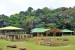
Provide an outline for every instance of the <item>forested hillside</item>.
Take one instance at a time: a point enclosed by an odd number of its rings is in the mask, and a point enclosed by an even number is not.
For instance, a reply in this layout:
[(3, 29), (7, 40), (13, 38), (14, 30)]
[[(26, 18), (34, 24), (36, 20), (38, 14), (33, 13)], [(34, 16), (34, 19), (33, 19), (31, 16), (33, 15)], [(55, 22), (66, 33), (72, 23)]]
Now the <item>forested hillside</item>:
[(30, 7), (25, 11), (21, 11), (18, 13), (12, 14), (10, 17), (5, 15), (4, 14), (0, 15), (0, 27), (9, 26), (11, 25), (12, 26), (20, 27), (25, 29), (25, 31), (29, 32), (29, 30), (36, 27), (40, 27), (51, 28), (58, 27), (56, 28), (63, 29), (63, 28), (72, 29), (72, 31), (75, 26), (75, 7), (71, 8), (72, 7), (67, 8), (65, 7), (61, 7), (56, 9), (52, 9), (45, 7), (44, 8), (35, 10), (31, 7)]

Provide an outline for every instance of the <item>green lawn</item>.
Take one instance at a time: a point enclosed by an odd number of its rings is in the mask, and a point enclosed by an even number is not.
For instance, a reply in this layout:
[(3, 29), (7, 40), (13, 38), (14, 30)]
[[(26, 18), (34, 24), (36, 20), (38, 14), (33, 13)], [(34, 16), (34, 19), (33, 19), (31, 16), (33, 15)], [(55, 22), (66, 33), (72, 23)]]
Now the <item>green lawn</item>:
[[(36, 41), (31, 40), (27, 41), (22, 41), (16, 42), (8, 41), (0, 39), (0, 48), (3, 48), (3, 50), (19, 50), (20, 47), (26, 47), (27, 49), (28, 50), (75, 50), (75, 36), (65, 36), (61, 38), (66, 38), (70, 39), (70, 44), (67, 46), (62, 46), (56, 47), (46, 46), (38, 45), (34, 42)], [(11, 44), (16, 44), (17, 46), (17, 48), (16, 49), (8, 48), (6, 46)]]

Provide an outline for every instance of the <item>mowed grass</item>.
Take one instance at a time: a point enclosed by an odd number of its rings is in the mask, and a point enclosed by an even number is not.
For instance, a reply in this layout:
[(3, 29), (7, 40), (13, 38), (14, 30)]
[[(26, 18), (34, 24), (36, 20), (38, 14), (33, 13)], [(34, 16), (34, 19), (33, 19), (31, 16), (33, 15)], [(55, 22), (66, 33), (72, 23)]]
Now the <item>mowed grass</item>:
[[(71, 41), (69, 41), (69, 45), (68, 46), (64, 46), (54, 47), (48, 46), (38, 45), (35, 41), (33, 37), (33, 40), (25, 41), (18, 41), (14, 42), (12, 41), (8, 41), (0, 39), (0, 48), (3, 48), (3, 50), (21, 50), (18, 48), (23, 47), (24, 47), (28, 50), (75, 50), (75, 36), (64, 36), (60, 38), (67, 38)], [(11, 44), (16, 44), (17, 46), (17, 48), (12, 49), (14, 48), (7, 48), (6, 46)]]

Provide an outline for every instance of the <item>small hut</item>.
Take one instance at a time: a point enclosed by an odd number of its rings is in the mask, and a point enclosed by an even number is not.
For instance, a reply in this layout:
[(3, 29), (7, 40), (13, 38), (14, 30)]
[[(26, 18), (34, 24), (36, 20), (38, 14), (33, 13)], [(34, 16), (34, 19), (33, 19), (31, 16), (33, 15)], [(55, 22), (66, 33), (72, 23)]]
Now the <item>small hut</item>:
[(49, 31), (49, 29), (41, 28), (35, 28), (30, 31), (33, 33), (37, 33), (37, 41), (39, 44), (43, 42), (42, 33), (45, 32), (46, 32), (46, 38), (48, 35), (47, 31)]
[(0, 31), (3, 37), (3, 39), (15, 41), (16, 40), (21, 40), (26, 38), (26, 35), (24, 31), (23, 33), (23, 28), (20, 28), (11, 26), (7, 26), (7, 27), (0, 28)]
[[(41, 33), (46, 32), (50, 29), (39, 28), (35, 28), (30, 31), (33, 33), (37, 33), (37, 37), (41, 36), (40, 32)], [(48, 36), (48, 33), (46, 33), (46, 36)]]
[(74, 31), (66, 29), (62, 29), (64, 30), (61, 30), (62, 34), (63, 37), (63, 33), (69, 33), (67, 32), (71, 33), (71, 36)]

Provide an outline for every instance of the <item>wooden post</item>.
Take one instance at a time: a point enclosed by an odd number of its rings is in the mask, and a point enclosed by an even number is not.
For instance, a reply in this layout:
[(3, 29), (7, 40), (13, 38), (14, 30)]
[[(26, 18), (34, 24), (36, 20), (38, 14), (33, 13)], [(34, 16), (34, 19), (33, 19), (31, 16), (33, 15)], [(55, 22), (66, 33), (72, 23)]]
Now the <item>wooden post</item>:
[(21, 40), (23, 40), (23, 34), (21, 34)]
[(7, 37), (7, 40), (9, 40), (9, 34)]
[(10, 40), (12, 40), (12, 34), (10, 37)]
[(72, 36), (72, 31), (71, 34)]
[(54, 38), (56, 35), (55, 31), (53, 34)]
[(22, 35), (22, 41), (23, 39), (23, 33)]
[(37, 36), (38, 38), (38, 34), (37, 32)]
[(37, 33), (37, 42), (39, 39), (39, 33)]
[(62, 31), (62, 35), (63, 37), (63, 33)]
[(26, 34), (24, 34), (24, 39), (26, 39)]
[(43, 34), (41, 34), (41, 37), (43, 37)]
[(7, 39), (7, 34), (5, 39), (6, 41)]
[(40, 33), (37, 33), (37, 37), (40, 37)]
[(14, 42), (16, 39), (14, 34), (14, 36)]
[(22, 38), (24, 41), (24, 35), (23, 33)]
[(13, 40), (13, 35), (11, 35), (11, 40)]
[(19, 39), (19, 35), (17, 35), (18, 37), (18, 41)]
[(75, 34), (75, 28), (73, 26), (74, 32), (74, 36)]
[(46, 37), (48, 37), (48, 33), (46, 31)]
[(21, 33), (20, 35), (20, 41), (21, 39)]
[(6, 35), (4, 35), (4, 39), (6, 39)]

